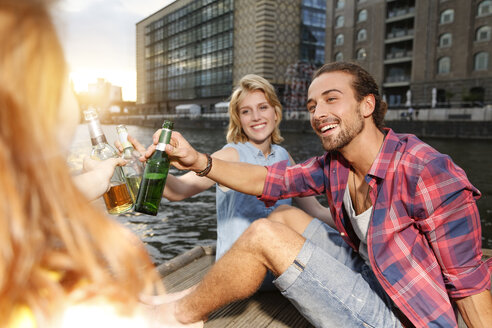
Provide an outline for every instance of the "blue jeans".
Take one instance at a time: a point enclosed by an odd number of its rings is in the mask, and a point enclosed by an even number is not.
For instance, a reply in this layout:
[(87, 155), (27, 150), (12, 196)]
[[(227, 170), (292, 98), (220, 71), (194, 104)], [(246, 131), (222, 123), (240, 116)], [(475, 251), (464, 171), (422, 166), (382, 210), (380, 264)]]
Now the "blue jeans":
[(303, 234), (306, 240), (294, 263), (289, 266), (287, 270), (274, 281), (275, 285), (315, 327), (401, 327), (401, 323), (393, 312), (394, 304), (378, 282), (372, 270), (357, 253), (352, 250), (343, 240), (337, 231), (315, 218), (308, 226)]

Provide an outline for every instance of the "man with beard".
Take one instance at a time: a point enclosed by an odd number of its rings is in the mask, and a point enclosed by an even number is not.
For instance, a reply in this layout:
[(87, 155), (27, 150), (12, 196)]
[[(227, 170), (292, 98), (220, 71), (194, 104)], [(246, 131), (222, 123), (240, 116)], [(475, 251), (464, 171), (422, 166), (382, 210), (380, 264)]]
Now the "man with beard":
[(412, 135), (398, 134), (382, 126), (387, 104), (382, 102), (375, 80), (357, 64), (338, 62), (325, 65), (316, 72), (308, 91), (307, 107), (313, 129), (320, 138), (326, 153), (289, 168), (285, 161), (267, 167), (227, 162), (196, 152), (179, 133), (173, 133), (173, 145), (166, 149), (174, 166), (180, 169), (194, 170), (227, 187), (257, 196), (269, 206), (281, 198), (326, 194), (334, 221), (322, 222), (293, 207), (281, 206), (266, 219), (257, 220), (248, 228), (232, 247), (212, 268), (199, 285), (182, 298), (174, 302), (176, 316), (179, 321), (188, 323), (204, 319), (212, 311), (226, 304), (253, 294), (260, 285), (268, 269), (278, 278), (273, 282), (312, 324), (318, 327), (378, 327), (425, 326), (448, 327), (457, 326), (454, 305), (458, 308), (468, 325), (480, 327), (492, 323), (492, 298), (489, 290), (492, 261), (482, 262), (480, 218), (475, 202), (481, 194), (468, 180), (463, 170), (455, 165), (449, 157), (438, 152)]

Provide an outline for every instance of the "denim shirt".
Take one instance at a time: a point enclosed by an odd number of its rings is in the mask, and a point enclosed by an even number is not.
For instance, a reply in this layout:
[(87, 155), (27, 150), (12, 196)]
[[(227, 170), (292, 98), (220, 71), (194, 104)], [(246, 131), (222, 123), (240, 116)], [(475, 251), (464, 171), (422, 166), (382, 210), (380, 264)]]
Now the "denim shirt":
[[(225, 191), (217, 185), (216, 190), (217, 230), (217, 243), (216, 258), (219, 259), (232, 245), (254, 220), (267, 217), (276, 207), (282, 204), (292, 205), (291, 198), (283, 200), (277, 202), (275, 206), (267, 208), (263, 202), (257, 199), (257, 197), (232, 190)], [(282, 146), (272, 144), (270, 153), (266, 158), (260, 149), (254, 147), (250, 142), (245, 143), (231, 143), (227, 144), (222, 148), (231, 147), (236, 149), (239, 155), (239, 160), (243, 162), (265, 166), (271, 165), (277, 162), (290, 159), (288, 153)]]

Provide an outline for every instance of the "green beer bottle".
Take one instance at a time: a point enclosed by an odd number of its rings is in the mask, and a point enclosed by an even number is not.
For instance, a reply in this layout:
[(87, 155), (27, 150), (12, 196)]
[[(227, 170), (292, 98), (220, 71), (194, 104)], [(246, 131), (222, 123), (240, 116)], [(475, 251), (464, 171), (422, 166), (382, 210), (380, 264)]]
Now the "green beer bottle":
[(165, 120), (163, 123), (158, 145), (157, 145), (154, 154), (147, 161), (138, 193), (134, 211), (151, 215), (157, 215), (165, 184), (168, 173), (170, 163), (167, 155), (165, 152), (165, 146), (169, 143), (173, 127), (173, 122)]

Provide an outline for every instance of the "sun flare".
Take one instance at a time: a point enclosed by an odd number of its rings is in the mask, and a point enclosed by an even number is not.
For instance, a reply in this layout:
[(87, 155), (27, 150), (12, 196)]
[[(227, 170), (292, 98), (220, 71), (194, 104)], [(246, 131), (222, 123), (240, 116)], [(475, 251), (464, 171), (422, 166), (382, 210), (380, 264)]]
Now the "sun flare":
[(122, 87), (123, 100), (130, 101), (134, 101), (136, 98), (136, 72), (129, 70), (118, 70), (81, 68), (83, 69), (72, 70), (70, 74), (70, 79), (72, 82), (76, 93), (87, 92), (89, 84), (93, 84), (97, 82), (98, 78), (103, 78), (113, 85)]

